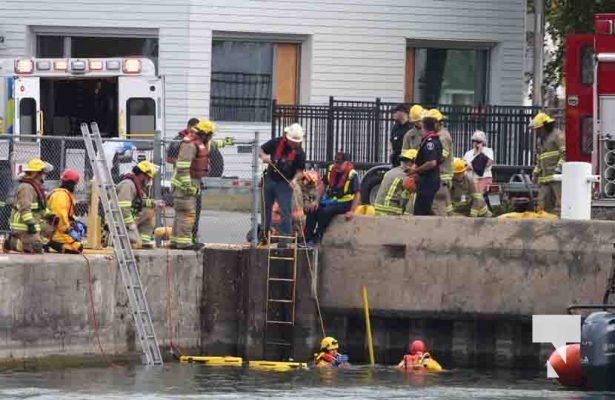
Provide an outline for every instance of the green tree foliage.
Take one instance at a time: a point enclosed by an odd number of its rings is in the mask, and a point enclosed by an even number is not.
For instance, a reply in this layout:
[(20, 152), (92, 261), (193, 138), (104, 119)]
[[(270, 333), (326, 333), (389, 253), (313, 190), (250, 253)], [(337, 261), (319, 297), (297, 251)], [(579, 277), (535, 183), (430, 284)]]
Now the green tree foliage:
[(589, 33), (593, 33), (594, 29), (594, 25), (593, 18), (596, 13), (615, 13), (615, 0), (545, 0), (546, 26), (547, 33), (552, 37), (556, 46), (554, 57), (545, 67), (545, 86), (549, 86), (555, 88), (561, 83), (562, 79), (564, 63), (564, 48), (566, 36), (570, 34)]

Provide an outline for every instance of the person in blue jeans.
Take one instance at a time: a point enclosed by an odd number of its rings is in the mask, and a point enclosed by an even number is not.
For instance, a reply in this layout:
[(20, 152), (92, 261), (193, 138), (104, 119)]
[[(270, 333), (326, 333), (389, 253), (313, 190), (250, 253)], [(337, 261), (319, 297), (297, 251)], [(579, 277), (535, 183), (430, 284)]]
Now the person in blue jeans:
[[(270, 140), (261, 146), (260, 155), (261, 160), (268, 165), (263, 181), (263, 188), (265, 207), (265, 219), (264, 234), (270, 233), (273, 203), (277, 201), (279, 207), (281, 220), (278, 235), (283, 236), (290, 236), (292, 231), (292, 222), (291, 217), (293, 188), (290, 186), (296, 184), (296, 178), (302, 176), (305, 166), (306, 156), (304, 151), (301, 147), (304, 135), (303, 127), (296, 123), (285, 128), (285, 135)], [(285, 241), (281, 241), (280, 245), (284, 245)]]
[(360, 179), (358, 173), (354, 170), (350, 155), (343, 152), (338, 152), (335, 156), (335, 163), (329, 167), (327, 173), (318, 187), (316, 199), (309, 208), (306, 218), (305, 236), (308, 244), (318, 243), (322, 238), (326, 229), (334, 217), (338, 215), (344, 214), (347, 221), (353, 218), (355, 209), (357, 208), (360, 202)]

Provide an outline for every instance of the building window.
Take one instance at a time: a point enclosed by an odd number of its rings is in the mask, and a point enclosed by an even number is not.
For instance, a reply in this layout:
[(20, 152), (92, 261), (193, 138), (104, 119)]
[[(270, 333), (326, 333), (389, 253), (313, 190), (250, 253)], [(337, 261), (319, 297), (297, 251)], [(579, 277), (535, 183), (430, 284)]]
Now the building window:
[(212, 46), (212, 62), (210, 108), (210, 116), (215, 120), (245, 122), (269, 122), (271, 117), (271, 100), (275, 98), (282, 104), (296, 104), (298, 96), (298, 69), (299, 45), (292, 43), (282, 43), (230, 40), (214, 40)]
[(407, 101), (425, 104), (442, 104), (469, 105), (486, 102), (487, 96), (487, 77), (489, 50), (485, 49), (416, 48), (408, 48), (406, 55), (406, 92), (405, 96)]
[(93, 37), (71, 36), (55, 36), (39, 35), (37, 37), (36, 56), (42, 58), (57, 58), (61, 57), (70, 58), (91, 58), (124, 57), (137, 56), (151, 59), (158, 69), (158, 38), (120, 37)]

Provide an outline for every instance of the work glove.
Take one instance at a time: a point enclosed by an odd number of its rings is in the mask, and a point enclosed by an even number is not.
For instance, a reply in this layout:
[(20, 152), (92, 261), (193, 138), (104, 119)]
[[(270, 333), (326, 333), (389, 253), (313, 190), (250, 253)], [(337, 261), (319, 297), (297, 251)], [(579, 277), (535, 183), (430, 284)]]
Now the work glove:
[(31, 223), (27, 224), (27, 233), (30, 234), (35, 234), (37, 233), (36, 226), (34, 223)]
[(336, 367), (342, 365), (340, 364), (348, 363), (349, 359), (350, 358), (346, 355), (339, 354), (336, 359), (337, 360), (333, 361), (332, 366)]
[(78, 242), (82, 240), (82, 236), (77, 230), (70, 228), (72, 229), (68, 229), (66, 233), (74, 240)]
[(555, 168), (554, 172), (557, 174), (561, 174), (562, 170), (562, 166), (558, 164)]
[(87, 226), (83, 223), (79, 221), (75, 221), (74, 223), (75, 229), (79, 232), (82, 237), (86, 235), (87, 231)]

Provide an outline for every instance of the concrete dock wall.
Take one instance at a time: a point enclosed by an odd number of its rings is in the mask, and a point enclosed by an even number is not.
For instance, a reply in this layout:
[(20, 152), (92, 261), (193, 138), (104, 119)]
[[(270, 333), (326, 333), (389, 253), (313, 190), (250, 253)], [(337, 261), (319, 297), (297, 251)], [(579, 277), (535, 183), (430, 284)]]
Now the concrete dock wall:
[[(12, 255), (0, 255), (0, 359), (15, 359), (39, 357), (51, 355), (70, 355), (99, 354), (89, 303), (88, 268), (84, 257), (76, 255)], [(140, 350), (135, 340), (134, 323), (130, 314), (127, 297), (117, 264), (111, 255), (88, 255), (93, 283), (92, 290), (101, 344), (108, 355), (129, 354)], [(195, 252), (172, 252), (169, 258), (171, 262), (173, 295), (171, 316), (174, 321), (176, 344), (185, 349), (199, 349), (201, 336), (200, 317), (202, 274), (202, 260)], [(167, 301), (167, 255), (164, 250), (136, 252), (144, 288), (160, 344), (169, 344)]]

